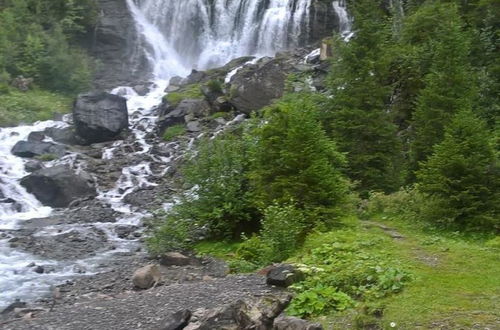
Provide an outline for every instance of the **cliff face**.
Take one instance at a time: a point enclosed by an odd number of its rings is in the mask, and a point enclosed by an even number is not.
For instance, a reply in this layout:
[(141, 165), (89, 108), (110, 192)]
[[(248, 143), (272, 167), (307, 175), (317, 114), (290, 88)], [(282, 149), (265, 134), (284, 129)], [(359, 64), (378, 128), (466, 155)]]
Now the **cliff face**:
[[(95, 81), (95, 87), (99, 89), (107, 89), (121, 85), (128, 85), (147, 79), (151, 72), (151, 68), (144, 51), (148, 46), (138, 33), (134, 19), (126, 0), (97, 0), (99, 7), (99, 19), (92, 40), (91, 53), (100, 62)], [(308, 30), (296, 45), (303, 46), (313, 43), (327, 36), (331, 36), (333, 30), (338, 30), (339, 20), (330, 0), (313, 0), (310, 8), (309, 19), (303, 21), (302, 31)], [(182, 21), (182, 17), (167, 17), (174, 12), (170, 10), (163, 13), (157, 13), (162, 16), (158, 21), (167, 20), (168, 24), (173, 21)], [(182, 54), (186, 58), (190, 56), (196, 57), (210, 44), (205, 47), (196, 51), (196, 54)], [(183, 24), (194, 24), (190, 16), (186, 16)], [(162, 27), (166, 31), (173, 31), (182, 30)], [(194, 44), (193, 40), (185, 40), (183, 42)], [(252, 53), (260, 53), (255, 48)], [(246, 55), (252, 55), (245, 53), (237, 56)], [(240, 47), (240, 43), (233, 46)], [(211, 27), (205, 26), (203, 30)], [(294, 6), (299, 6), (297, 1)], [(229, 56), (228, 60), (235, 57)], [(186, 39), (186, 33), (182, 33)]]
[(126, 0), (98, 0), (99, 8), (99, 19), (94, 34), (91, 48), (91, 52), (95, 58), (99, 60), (95, 82), (96, 88), (109, 88), (128, 83), (128, 82), (141, 80), (147, 71), (147, 63), (142, 52), (139, 51), (140, 43), (133, 19), (127, 5)]

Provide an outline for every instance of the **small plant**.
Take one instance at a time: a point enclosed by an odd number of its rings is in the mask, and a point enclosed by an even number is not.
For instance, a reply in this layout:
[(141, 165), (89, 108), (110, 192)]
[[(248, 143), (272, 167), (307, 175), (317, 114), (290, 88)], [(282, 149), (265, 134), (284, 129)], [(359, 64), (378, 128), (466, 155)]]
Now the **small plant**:
[(275, 205), (269, 206), (264, 212), (264, 217), (262, 220), (262, 228), (260, 233), (263, 241), (272, 249), (272, 261), (278, 262), (286, 259), (292, 255), (301, 244), (305, 228), (306, 218), (303, 212), (292, 205), (294, 204), (284, 205), (285, 206)]
[(227, 112), (215, 112), (209, 117), (214, 120), (215, 119), (220, 118), (229, 119), (231, 115)]
[(184, 219), (179, 215), (175, 208), (168, 214), (161, 212), (155, 215), (152, 221), (153, 228), (152, 235), (147, 240), (147, 246), (150, 253), (156, 255), (166, 252), (184, 250), (191, 247), (192, 241), (190, 236), (191, 232), (190, 227), (191, 229), (190, 223)]
[(215, 93), (222, 93), (223, 91), (223, 85), (221, 81), (215, 79), (211, 79), (213, 80), (208, 81), (206, 85), (210, 90), (210, 92)]
[(302, 292), (295, 297), (287, 311), (291, 315), (302, 317), (308, 317), (321, 315), (329, 311), (342, 311), (355, 305), (354, 300), (348, 295), (335, 289), (335, 288), (319, 284), (316, 286), (306, 291)]
[(54, 154), (43, 154), (38, 156), (37, 155), (36, 159), (42, 161), (52, 161), (59, 158), (58, 157), (58, 156)]
[(166, 141), (170, 141), (175, 138), (179, 136), (184, 134), (186, 131), (186, 129), (184, 125), (183, 124), (179, 124), (167, 128), (164, 133), (163, 135), (163, 139)]

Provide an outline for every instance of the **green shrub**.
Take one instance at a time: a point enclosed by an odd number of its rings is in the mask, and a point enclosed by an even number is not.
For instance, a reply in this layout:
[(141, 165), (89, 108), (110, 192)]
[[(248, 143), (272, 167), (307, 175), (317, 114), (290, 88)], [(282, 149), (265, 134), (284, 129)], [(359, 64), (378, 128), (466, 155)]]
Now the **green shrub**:
[(163, 139), (166, 141), (170, 141), (175, 138), (186, 133), (186, 129), (185, 125), (181, 124), (176, 125), (172, 126), (171, 126), (166, 129), (163, 135)]
[(306, 224), (306, 218), (302, 211), (298, 209), (292, 204), (282, 206), (278, 205), (272, 205), (265, 209), (262, 221), (262, 228), (260, 234), (262, 240), (272, 250), (271, 261), (277, 262), (285, 260), (295, 252), (302, 242)]
[(236, 252), (236, 257), (241, 260), (243, 260), (252, 264), (256, 267), (260, 266), (264, 266), (270, 263), (273, 259), (273, 251), (272, 247), (265, 242), (258, 236), (255, 235), (250, 238), (244, 241), (238, 248)]
[(346, 294), (338, 291), (334, 288), (318, 284), (317, 286), (306, 291), (299, 293), (293, 300), (290, 306), (287, 310), (288, 314), (301, 317), (307, 317), (318, 316), (330, 311), (342, 311), (355, 305), (354, 300)]
[(188, 249), (192, 246), (192, 223), (180, 214), (179, 215), (179, 210), (176, 207), (167, 214), (163, 212), (157, 213), (152, 221), (152, 227), (151, 232), (146, 242), (149, 252), (153, 255), (157, 255), (171, 251), (180, 251)]
[(223, 83), (219, 80), (211, 79), (213, 80), (208, 81), (207, 84), (206, 84), (212, 93), (222, 93), (223, 91)]

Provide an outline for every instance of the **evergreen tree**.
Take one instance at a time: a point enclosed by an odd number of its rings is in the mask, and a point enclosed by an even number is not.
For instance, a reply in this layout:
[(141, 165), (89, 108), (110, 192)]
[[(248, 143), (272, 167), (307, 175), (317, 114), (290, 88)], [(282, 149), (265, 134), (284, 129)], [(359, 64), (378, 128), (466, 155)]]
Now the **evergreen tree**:
[(349, 189), (347, 181), (341, 173), (341, 169), (345, 164), (345, 156), (338, 152), (335, 143), (327, 137), (317, 117), (318, 112), (313, 102), (307, 96), (289, 98), (266, 110), (265, 118), (266, 124), (256, 129), (257, 141), (254, 147), (252, 169), (250, 176), (253, 189), (258, 203), (263, 208), (274, 203), (287, 204), (291, 201), (300, 209), (320, 210), (339, 208), (346, 199)]
[[(431, 63), (428, 74), (424, 77), (423, 82), (425, 86), (420, 92), (417, 98), (416, 107), (412, 122), (413, 132), (411, 147), (411, 169), (417, 169), (419, 162), (423, 161), (431, 154), (433, 146), (442, 140), (444, 133), (444, 128), (453, 116), (460, 109), (471, 107), (476, 93), (476, 85), (469, 62), (470, 42), (468, 34), (463, 32), (461, 20), (456, 5), (434, 3), (430, 5), (425, 5), (420, 9), (425, 13), (432, 12), (436, 16), (440, 17), (438, 25), (434, 27), (434, 39), (430, 42), (431, 50)], [(425, 17), (425, 15), (417, 13), (421, 17)]]
[(492, 135), (486, 127), (485, 123), (469, 110), (462, 110), (455, 116), (447, 129), (444, 140), (435, 147), (433, 155), (424, 163), (417, 174), (419, 190), (427, 194), (437, 202), (435, 213), (438, 218), (430, 220), (450, 222), (457, 225), (471, 227), (500, 227), (500, 169)]
[(382, 190), (388, 192), (398, 189), (401, 182), (401, 147), (391, 115), (388, 111), (391, 89), (387, 81), (390, 59), (386, 57), (391, 27), (386, 15), (381, 9), (380, 1), (364, 0), (355, 2), (353, 7), (355, 20), (354, 29), (356, 33), (349, 43), (338, 40), (335, 48), (336, 54), (332, 67), (330, 89), (333, 96), (328, 113), (325, 115), (326, 125), (330, 130), (341, 151), (346, 152), (349, 165), (348, 174), (351, 179), (359, 183), (359, 190), (365, 194), (371, 190)]

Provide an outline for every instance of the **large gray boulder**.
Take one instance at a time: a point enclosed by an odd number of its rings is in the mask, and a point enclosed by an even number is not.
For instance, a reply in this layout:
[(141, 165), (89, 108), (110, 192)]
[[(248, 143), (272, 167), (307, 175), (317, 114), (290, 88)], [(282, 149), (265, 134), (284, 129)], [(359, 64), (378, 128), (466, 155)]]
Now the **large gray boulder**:
[(158, 127), (160, 131), (162, 131), (167, 128), (174, 125), (189, 122), (188, 118), (192, 118), (192, 119), (201, 117), (206, 116), (210, 113), (210, 105), (206, 100), (202, 99), (183, 99), (175, 108), (167, 107), (160, 116), (158, 120)]
[(278, 57), (273, 59), (269, 58), (261, 59), (256, 65), (249, 65), (239, 70), (231, 80), (230, 93), (230, 103), (240, 112), (247, 114), (260, 109), (270, 104), (273, 100), (278, 99), (283, 96), (285, 89), (285, 84), (288, 73), (294, 72), (294, 69), (290, 62), (290, 58), (282, 57)]
[(67, 150), (64, 146), (55, 144), (50, 142), (36, 141), (18, 141), (14, 146), (11, 151), (11, 153), (19, 157), (30, 158), (38, 156), (50, 154), (59, 157), (63, 156)]
[(123, 131), (127, 129), (129, 124), (128, 117), (128, 113), (126, 99), (120, 96), (115, 95), (103, 92), (93, 92), (91, 93), (80, 94), (75, 102), (73, 109), (73, 117), (77, 135), (84, 139), (88, 145), (89, 144), (109, 141), (118, 137)]
[(28, 192), (32, 194), (45, 205), (53, 207), (65, 207), (77, 199), (89, 197), (95, 197), (97, 193), (90, 176), (84, 172), (77, 174), (67, 166), (61, 165), (48, 168), (40, 169), (25, 177), (21, 181), (21, 185), (26, 188)]

